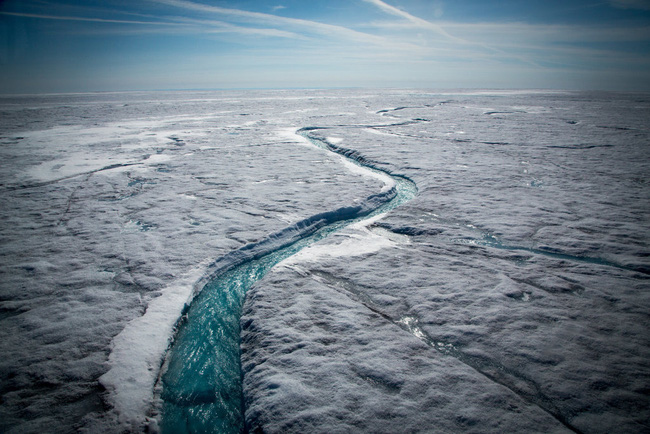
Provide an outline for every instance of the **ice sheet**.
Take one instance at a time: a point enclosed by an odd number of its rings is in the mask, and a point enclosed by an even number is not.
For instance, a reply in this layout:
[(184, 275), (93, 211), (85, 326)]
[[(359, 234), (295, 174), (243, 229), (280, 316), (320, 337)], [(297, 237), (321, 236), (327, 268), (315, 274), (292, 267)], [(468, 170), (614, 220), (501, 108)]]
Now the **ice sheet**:
[[(224, 94), (144, 94), (30, 97), (0, 102), (0, 155), (8, 163), (0, 167), (2, 235), (0, 343), (1, 363), (0, 431), (7, 432), (70, 432), (78, 427), (93, 432), (110, 432), (142, 426), (151, 402), (153, 385), (173, 327), (196, 286), (214, 260), (235, 249), (261, 239), (311, 215), (342, 208), (381, 190), (383, 183), (351, 173), (335, 157), (313, 146), (298, 146), (299, 137), (281, 138), (277, 132), (300, 128), (301, 112), (294, 117), (277, 114), (295, 105), (281, 93), (242, 95), (243, 103)], [(327, 100), (318, 98), (306, 104), (320, 106)]]
[(411, 241), (375, 250), (373, 238), (357, 236), (355, 249), (344, 248), (355, 232), (343, 237), (332, 237), (286, 261), (249, 292), (242, 321), (242, 358), (248, 429), (269, 432), (316, 432), (349, 431), (376, 432), (430, 431), (455, 432), (633, 432), (650, 426), (650, 365), (648, 313), (650, 306), (648, 249), (650, 192), (646, 180), (650, 164), (645, 148), (649, 138), (647, 97), (632, 95), (489, 91), (405, 98), (396, 104), (389, 99), (372, 106), (385, 122), (367, 119), (311, 132), (320, 137), (342, 137), (348, 148), (418, 182), (420, 196), (371, 225), (380, 237), (388, 232)]
[(294, 134), (301, 127), (320, 127), (309, 133), (354, 151), (394, 173), (405, 174), (418, 183), (419, 197), (380, 219), (350, 228), (285, 263), (250, 292), (242, 322), (244, 382), (249, 427), (271, 432), (402, 431), (532, 431), (639, 432), (650, 426), (648, 328), (649, 163), (647, 152), (650, 112), (648, 95), (528, 92), (347, 91), (125, 93), (121, 94), (0, 98), (0, 191), (0, 323), (0, 429), (4, 432), (115, 432), (138, 429), (145, 423), (160, 359), (183, 305), (206, 278), (215, 259), (315, 214), (350, 206), (386, 187), (383, 180), (353, 172), (334, 157)]

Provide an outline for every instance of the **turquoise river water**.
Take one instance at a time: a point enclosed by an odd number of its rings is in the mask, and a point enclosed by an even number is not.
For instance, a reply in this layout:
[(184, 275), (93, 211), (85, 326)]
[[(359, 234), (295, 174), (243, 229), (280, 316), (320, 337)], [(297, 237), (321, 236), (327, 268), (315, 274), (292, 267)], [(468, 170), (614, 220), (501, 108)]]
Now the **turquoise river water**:
[(395, 189), (391, 193), (369, 197), (365, 207), (352, 207), (324, 213), (311, 219), (300, 235), (254, 255), (231, 266), (224, 266), (194, 299), (179, 323), (173, 344), (168, 353), (159, 383), (160, 396), (162, 403), (160, 428), (163, 433), (245, 433), (240, 358), (240, 315), (246, 291), (275, 265), (306, 247), (355, 222), (389, 211), (414, 197), (417, 193), (417, 188), (411, 180), (399, 175), (394, 175), (373, 166), (348, 149), (335, 147), (324, 140), (310, 136), (309, 132), (319, 128), (305, 128), (298, 132), (319, 147), (339, 154), (356, 164), (369, 170), (391, 176), (395, 182)]

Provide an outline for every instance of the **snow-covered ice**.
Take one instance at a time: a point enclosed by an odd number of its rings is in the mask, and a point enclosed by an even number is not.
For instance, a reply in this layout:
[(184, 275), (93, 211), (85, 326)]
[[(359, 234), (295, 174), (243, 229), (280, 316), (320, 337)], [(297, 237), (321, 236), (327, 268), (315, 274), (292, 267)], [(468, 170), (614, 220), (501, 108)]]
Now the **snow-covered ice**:
[[(648, 250), (650, 232), (649, 141), (650, 102), (646, 96), (612, 94), (538, 93), (487, 94), (405, 95), (400, 103), (369, 106), (394, 125), (380, 125), (373, 117), (364, 117), (311, 134), (346, 138), (341, 143), (394, 172), (407, 175), (419, 185), (419, 196), (370, 226), (407, 237), (409, 242), (387, 243), (384, 249), (363, 251), (376, 242), (350, 228), (287, 260), (249, 291), (242, 320), (242, 358), (248, 429), (276, 432), (638, 432), (650, 428), (650, 361)], [(356, 252), (347, 245), (353, 238), (358, 244)]]
[[(3, 98), (2, 103), (0, 150), (4, 163), (0, 169), (2, 228), (1, 267), (2, 323), (0, 330), (1, 431), (15, 432), (71, 431), (80, 426), (104, 430), (141, 423), (151, 402), (153, 385), (174, 324), (202, 278), (209, 272), (211, 262), (226, 253), (315, 214), (347, 206), (382, 189), (383, 183), (351, 173), (340, 163), (339, 158), (313, 146), (299, 146), (304, 138), (286, 132), (301, 127), (303, 119), (277, 114), (295, 105), (280, 94), (194, 94), (188, 93), (144, 94), (95, 95)], [(327, 103), (319, 115), (338, 111), (315, 93), (311, 108)]]
[(0, 97), (0, 179), (2, 224), (0, 228), (0, 430), (4, 432), (116, 432), (141, 429), (150, 413), (154, 383), (181, 310), (209, 278), (215, 260), (247, 244), (259, 241), (313, 215), (354, 205), (392, 186), (392, 179), (358, 170), (296, 134), (299, 128), (320, 127), (306, 132), (373, 165), (411, 178), (419, 187), (418, 197), (385, 215), (344, 229), (281, 263), (248, 293), (242, 319), (242, 369), (248, 429), (269, 432), (466, 432), (642, 432), (650, 428), (649, 238), (650, 98), (646, 95), (561, 92), (510, 92), (346, 91), (183, 92), (94, 94)]

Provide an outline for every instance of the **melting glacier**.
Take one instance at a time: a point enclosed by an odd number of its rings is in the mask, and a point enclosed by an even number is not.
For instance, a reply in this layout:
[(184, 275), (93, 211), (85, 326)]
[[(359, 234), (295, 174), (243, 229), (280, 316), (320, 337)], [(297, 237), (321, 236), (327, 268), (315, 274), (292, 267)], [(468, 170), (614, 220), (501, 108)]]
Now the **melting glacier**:
[(390, 193), (386, 178), (366, 175), (293, 133), (299, 130), (332, 150), (416, 182), (420, 194), (404, 205), (345, 228), (284, 259), (247, 292), (241, 316), (228, 323), (241, 338), (240, 364), (244, 430), (274, 432), (514, 431), (637, 432), (650, 429), (649, 237), (650, 101), (646, 95), (583, 92), (346, 90), (342, 91), (253, 91), (125, 93), (1, 97), (0, 104), (1, 201), (0, 261), (0, 429), (4, 432), (117, 432), (157, 429), (165, 382), (156, 383), (172, 364), (163, 362), (174, 337), (179, 340), (182, 320), (226, 262), (245, 252), (303, 237), (291, 229), (317, 215), (363, 207), (367, 198)]

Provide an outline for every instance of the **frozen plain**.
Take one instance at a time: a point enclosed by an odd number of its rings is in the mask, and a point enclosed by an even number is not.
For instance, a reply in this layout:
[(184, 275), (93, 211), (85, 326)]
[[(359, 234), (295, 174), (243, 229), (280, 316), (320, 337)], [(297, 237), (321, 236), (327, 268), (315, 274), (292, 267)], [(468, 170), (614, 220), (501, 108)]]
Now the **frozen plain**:
[(326, 127), (309, 133), (358, 152), (374, 165), (410, 177), (419, 187), (418, 197), (379, 220), (349, 228), (286, 260), (249, 292), (242, 320), (242, 359), (247, 426), (269, 432), (529, 431), (637, 432), (650, 430), (649, 267), (649, 96), (559, 92), (291, 91), (53, 96), (2, 100), (2, 226), (1, 429), (16, 432), (132, 429), (143, 422), (154, 377), (176, 318), (215, 258), (316, 213), (347, 206), (383, 189), (383, 183), (350, 170), (339, 158), (301, 142), (292, 132), (302, 127)]
[[(318, 134), (346, 138), (337, 146), (353, 148), (366, 158), (412, 178), (419, 186), (419, 195), (378, 222), (334, 236), (288, 260), (248, 293), (242, 321), (242, 356), (248, 427), (269, 432), (417, 432), (647, 432), (650, 428), (649, 374), (648, 187), (648, 100), (630, 95), (541, 94), (453, 95), (423, 102), (413, 99), (381, 113), (388, 127), (333, 126)], [(392, 233), (393, 247), (355, 256), (343, 255), (353, 239), (365, 244)]]

